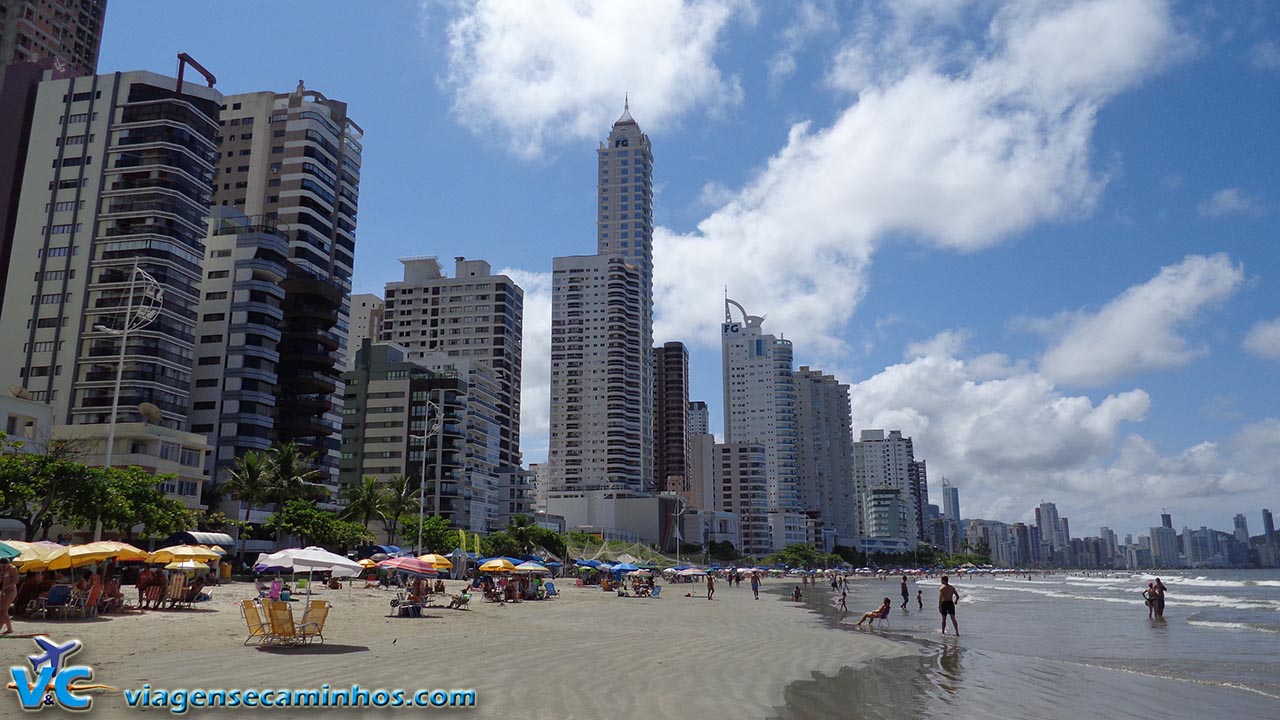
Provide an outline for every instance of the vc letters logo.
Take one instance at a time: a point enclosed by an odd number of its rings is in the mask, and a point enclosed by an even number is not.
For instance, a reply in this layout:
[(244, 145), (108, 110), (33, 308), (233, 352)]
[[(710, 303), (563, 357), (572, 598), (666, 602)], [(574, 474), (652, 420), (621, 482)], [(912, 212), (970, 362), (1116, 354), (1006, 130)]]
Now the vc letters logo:
[(12, 681), (8, 686), (16, 691), (22, 709), (36, 712), (47, 706), (57, 705), (65, 709), (81, 711), (90, 709), (92, 697), (76, 694), (76, 690), (84, 690), (71, 685), (75, 680), (86, 681), (93, 679), (93, 669), (87, 666), (66, 666), (67, 659), (82, 648), (82, 642), (73, 639), (64, 644), (59, 644), (42, 635), (34, 639), (41, 650), (39, 654), (28, 656), (32, 669), (17, 666), (9, 668)]

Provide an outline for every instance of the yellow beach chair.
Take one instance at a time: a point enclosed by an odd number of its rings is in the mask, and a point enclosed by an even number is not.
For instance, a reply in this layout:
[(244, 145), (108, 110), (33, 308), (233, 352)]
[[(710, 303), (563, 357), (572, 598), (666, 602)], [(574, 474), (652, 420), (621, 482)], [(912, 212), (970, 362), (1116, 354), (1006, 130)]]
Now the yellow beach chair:
[(190, 604), (186, 602), (185, 582), (185, 578), (180, 574), (175, 573), (170, 579), (165, 598), (171, 608), (175, 608), (183, 606), (190, 607)]
[(320, 644), (324, 644), (323, 631), (331, 605), (325, 600), (313, 600), (304, 614), (302, 622), (298, 624), (296, 629), (303, 643), (315, 642), (318, 637)]
[(245, 618), (249, 634), (243, 645), (268, 643), (272, 640), (269, 625), (264, 621), (257, 605), (251, 598), (241, 602), (241, 615)]
[(289, 602), (283, 601), (265, 601), (273, 644), (288, 645), (297, 645), (302, 644), (307, 641), (298, 633), (293, 617), (292, 608)]

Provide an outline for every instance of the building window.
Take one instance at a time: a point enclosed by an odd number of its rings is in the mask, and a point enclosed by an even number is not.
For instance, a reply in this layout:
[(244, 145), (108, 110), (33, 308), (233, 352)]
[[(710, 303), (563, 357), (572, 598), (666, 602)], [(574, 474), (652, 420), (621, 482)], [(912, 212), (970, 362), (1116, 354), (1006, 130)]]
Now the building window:
[(204, 366), (212, 366), (220, 364), (221, 360), (220, 356), (210, 356), (208, 357), (201, 357), (198, 362), (199, 365)]

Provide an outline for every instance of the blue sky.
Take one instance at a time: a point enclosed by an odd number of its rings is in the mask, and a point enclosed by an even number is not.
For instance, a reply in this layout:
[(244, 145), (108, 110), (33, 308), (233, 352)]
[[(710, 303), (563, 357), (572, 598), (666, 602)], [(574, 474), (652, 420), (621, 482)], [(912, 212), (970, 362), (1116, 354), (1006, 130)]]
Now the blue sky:
[(548, 284), (551, 257), (594, 251), (595, 150), (630, 92), (632, 112), (655, 147), (657, 340), (681, 339), (692, 347), (693, 397), (710, 402), (719, 429), (720, 371), (717, 329), (722, 288), (796, 343), (797, 362), (828, 370), (852, 385), (855, 426), (900, 428), (913, 436), (935, 482), (944, 474), (960, 487), (965, 516), (1024, 521), (1040, 500), (1056, 501), (1081, 535), (1106, 524), (1121, 532), (1144, 532), (1167, 507), (1179, 525), (1230, 527), (1232, 514), (1245, 511), (1256, 533), (1260, 506), (1280, 510), (1280, 411), (1276, 406), (1280, 360), (1280, 138), (1280, 6), (1267, 2), (1181, 3), (1129, 0), (1005, 5), (989, 2), (775, 3), (716, 0), (633, 3), (430, 3), (226, 2), (208, 5), (120, 0), (109, 3), (100, 69), (174, 72), (176, 52), (187, 51), (212, 70), (223, 93), (291, 89), (298, 80), (347, 103), (366, 132), (356, 271), (356, 291), (374, 292), (399, 275), (399, 256), (480, 257), (517, 273), (526, 290), (525, 459), (539, 461), (546, 447)]

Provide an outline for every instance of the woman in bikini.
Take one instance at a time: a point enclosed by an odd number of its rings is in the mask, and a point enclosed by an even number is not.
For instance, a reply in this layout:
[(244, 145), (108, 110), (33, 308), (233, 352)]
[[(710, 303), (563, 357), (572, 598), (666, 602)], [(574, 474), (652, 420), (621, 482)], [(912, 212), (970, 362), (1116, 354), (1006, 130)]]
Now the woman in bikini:
[(10, 614), (10, 609), (17, 595), (19, 578), (19, 574), (8, 558), (0, 558), (0, 627), (4, 627), (0, 634), (9, 634), (13, 632), (12, 622)]

